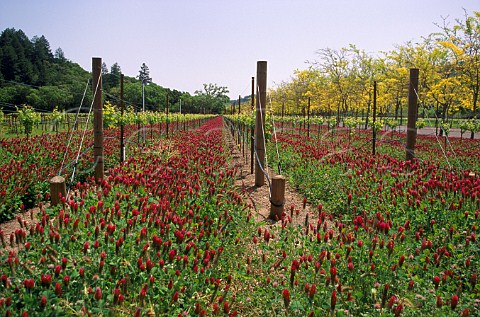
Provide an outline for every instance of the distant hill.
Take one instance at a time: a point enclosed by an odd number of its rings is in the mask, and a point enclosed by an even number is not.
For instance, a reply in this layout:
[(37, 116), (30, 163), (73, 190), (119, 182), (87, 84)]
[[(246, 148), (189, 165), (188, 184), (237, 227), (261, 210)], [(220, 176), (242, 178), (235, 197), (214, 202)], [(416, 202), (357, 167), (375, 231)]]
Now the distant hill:
[[(87, 83), (91, 77), (91, 73), (85, 70), (76, 63), (67, 59), (62, 49), (58, 47), (53, 54), (48, 41), (44, 36), (35, 36), (30, 40), (22, 30), (7, 28), (0, 35), (0, 108), (6, 113), (16, 111), (16, 106), (20, 107), (24, 104), (30, 105), (38, 111), (52, 111), (55, 106), (60, 110), (73, 111), (79, 108), (83, 98), (83, 108), (88, 109), (92, 99), (91, 82), (87, 88)], [(183, 111), (197, 112), (193, 109), (189, 109), (188, 101), (191, 96), (187, 93), (164, 88), (151, 82), (146, 88), (146, 110), (163, 110), (167, 94), (169, 98), (169, 103), (172, 111), (179, 107), (179, 102), (182, 98), (184, 102)], [(104, 99), (114, 104), (118, 102), (121, 68), (116, 62), (109, 70), (104, 63), (102, 69)], [(142, 104), (142, 86), (140, 81), (132, 77), (125, 76), (125, 98), (129, 106), (140, 109)], [(87, 90), (84, 96), (86, 86)]]
[[(247, 103), (251, 103), (251, 95), (246, 95), (248, 96), (241, 97), (240, 100), (242, 104)], [(230, 103), (238, 103), (238, 98), (234, 100), (230, 100)]]
[(86, 82), (90, 77), (89, 73), (83, 69), (77, 64), (67, 60), (61, 48), (56, 49), (55, 53), (52, 53), (48, 40), (43, 36), (35, 36), (30, 40), (22, 30), (16, 30), (12, 28), (7, 28), (0, 35), (0, 106), (6, 111), (14, 109), (13, 105), (29, 104), (40, 110), (51, 110), (55, 105), (67, 109), (74, 106), (79, 105)]
[[(56, 107), (60, 110), (75, 111), (82, 104), (82, 111), (88, 111), (92, 98), (91, 82), (87, 85), (91, 77), (91, 73), (83, 69), (76, 63), (67, 59), (62, 49), (58, 47), (53, 54), (48, 41), (44, 36), (35, 36), (30, 40), (22, 30), (7, 28), (0, 35), (0, 108), (6, 113), (16, 111), (16, 107), (28, 104), (38, 111), (50, 112)], [(183, 113), (222, 113), (226, 104), (223, 100), (224, 96), (206, 96), (200, 92), (193, 95), (173, 89), (165, 88), (149, 81), (145, 88), (145, 110), (164, 111), (168, 95), (169, 111), (175, 112), (180, 110), (180, 102)], [(110, 68), (104, 63), (102, 67), (103, 96), (105, 101), (109, 101), (115, 105), (119, 105), (121, 67), (116, 62)], [(127, 105), (138, 110), (143, 108), (142, 91), (142, 83), (138, 78), (125, 76), (124, 97)], [(148, 67), (143, 63), (142, 69), (147, 71), (148, 78)]]

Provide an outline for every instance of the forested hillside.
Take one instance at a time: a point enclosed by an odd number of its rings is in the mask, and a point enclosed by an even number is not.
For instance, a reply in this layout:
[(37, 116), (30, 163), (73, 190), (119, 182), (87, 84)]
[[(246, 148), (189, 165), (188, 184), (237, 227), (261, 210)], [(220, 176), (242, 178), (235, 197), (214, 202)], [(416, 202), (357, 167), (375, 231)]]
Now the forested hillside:
[[(72, 111), (82, 105), (87, 109), (91, 101), (91, 83), (87, 84), (91, 76), (90, 72), (85, 70), (76, 63), (67, 59), (62, 49), (58, 47), (53, 53), (48, 41), (45, 36), (34, 36), (30, 39), (23, 31), (12, 28), (7, 28), (0, 35), (0, 108), (6, 113), (16, 111), (16, 107), (27, 105), (31, 106), (37, 111), (48, 112), (56, 108), (62, 111)], [(139, 75), (135, 77), (125, 76), (125, 91), (124, 98), (128, 106), (138, 110), (142, 108), (142, 85), (145, 84), (145, 110), (164, 111), (167, 94), (171, 112), (180, 111), (180, 99), (183, 112), (194, 113), (222, 113), (228, 103), (227, 87), (219, 87), (215, 84), (205, 84), (202, 90), (196, 91), (193, 96), (189, 93), (163, 87), (153, 82), (148, 73), (148, 67), (143, 63), (139, 69)], [(116, 105), (119, 99), (121, 66), (115, 62), (110, 68), (104, 63), (102, 69), (104, 99)], [(148, 80), (141, 81), (144, 75)]]
[(14, 110), (13, 106), (27, 103), (39, 110), (49, 110), (56, 106), (66, 109), (79, 105), (86, 82), (90, 76), (88, 72), (83, 69), (77, 64), (67, 60), (61, 48), (56, 49), (53, 54), (48, 41), (44, 36), (35, 36), (31, 39), (21, 30), (11, 28), (3, 31), (0, 36), (0, 105), (5, 111)]

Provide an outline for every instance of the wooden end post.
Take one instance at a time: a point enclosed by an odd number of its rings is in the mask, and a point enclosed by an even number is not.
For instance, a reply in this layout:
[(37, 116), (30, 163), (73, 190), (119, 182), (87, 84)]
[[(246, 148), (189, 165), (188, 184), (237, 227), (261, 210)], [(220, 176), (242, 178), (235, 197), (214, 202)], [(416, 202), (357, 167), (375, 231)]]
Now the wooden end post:
[(250, 174), (253, 174), (254, 172), (254, 161), (255, 157), (254, 148), (254, 137), (255, 139), (254, 132), (254, 127), (251, 127), (250, 136), (250, 160), (251, 170)]
[(267, 82), (267, 61), (257, 61), (257, 82), (258, 94), (256, 100), (256, 114), (255, 137), (257, 159), (255, 162), (255, 186), (263, 186), (265, 182), (265, 176), (263, 170), (265, 167), (265, 143), (264, 139), (265, 119), (266, 100)]
[(92, 60), (93, 91), (94, 97), (93, 109), (94, 111), (94, 152), (95, 174), (95, 181), (99, 182), (103, 180), (104, 176), (104, 145), (103, 122), (102, 86), (102, 78), (101, 74), (102, 64), (102, 58), (93, 57)]
[(376, 129), (375, 125), (376, 121), (376, 117), (377, 91), (377, 85), (376, 81), (374, 81), (373, 100), (373, 112), (372, 131), (372, 154), (375, 155), (376, 153)]
[(310, 111), (311, 99), (312, 98), (308, 97), (308, 101), (307, 116), (307, 136), (310, 137)]
[(166, 134), (167, 140), (169, 137), (169, 106), (168, 95), (166, 95), (166, 101), (165, 99), (166, 107), (165, 105), (166, 121)]
[(417, 94), (418, 90), (419, 69), (413, 67), (410, 71), (410, 82), (408, 94), (408, 114), (407, 129), (406, 152), (406, 160), (412, 160), (414, 157), (414, 150), (416, 141), (417, 133), (416, 123), (418, 111), (418, 106), (417, 108), (418, 100)]
[(122, 122), (120, 128), (120, 162), (124, 162), (125, 160), (125, 153), (124, 132), (124, 126), (123, 121), (125, 105), (124, 104), (124, 75), (122, 72), (120, 75), (120, 102), (121, 112)]
[(56, 176), (50, 179), (50, 189), (51, 205), (54, 206), (58, 205), (60, 202), (61, 197), (66, 197), (66, 189), (65, 178), (61, 176)]
[(251, 110), (254, 111), (255, 109), (255, 77), (252, 77), (251, 80)]
[(269, 218), (276, 220), (280, 219), (284, 211), (285, 197), (285, 177), (281, 175), (277, 175), (272, 178), (271, 206)]

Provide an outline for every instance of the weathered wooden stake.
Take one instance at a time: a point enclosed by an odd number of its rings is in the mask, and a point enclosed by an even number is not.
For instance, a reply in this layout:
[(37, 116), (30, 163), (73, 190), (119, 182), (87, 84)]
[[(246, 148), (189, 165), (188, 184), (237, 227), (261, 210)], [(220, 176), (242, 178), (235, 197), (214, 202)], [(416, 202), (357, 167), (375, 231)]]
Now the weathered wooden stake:
[(372, 154), (375, 155), (376, 153), (376, 131), (375, 127), (376, 119), (376, 98), (377, 92), (376, 94), (377, 86), (376, 81), (374, 81), (373, 101), (373, 110), (372, 129)]
[(280, 219), (284, 211), (285, 195), (285, 177), (281, 175), (277, 175), (272, 178), (271, 204), (269, 218), (276, 220)]
[(251, 79), (251, 110), (254, 110), (255, 108), (255, 102), (254, 104), (255, 96), (255, 79), (253, 76)]
[(256, 150), (257, 160), (255, 160), (255, 186), (263, 186), (265, 182), (265, 177), (264, 173), (262, 169), (265, 168), (265, 142), (264, 138), (265, 118), (266, 95), (267, 69), (267, 61), (257, 61), (257, 87), (256, 114), (255, 137), (255, 143)]
[[(250, 155), (251, 174), (255, 173), (254, 172), (254, 155), (255, 157), (254, 150), (254, 127), (251, 127), (250, 130)], [(255, 96), (255, 77), (251, 77), (251, 110), (253, 111), (255, 108), (255, 102), (254, 104)]]
[(254, 127), (251, 127), (250, 130), (251, 130), (250, 133), (250, 157), (251, 173), (249, 174), (253, 174), (254, 172), (254, 159), (255, 155), (254, 150)]
[(247, 162), (246, 143), (246, 141), (247, 137), (248, 139), (248, 130), (246, 125), (244, 125), (242, 126), (243, 144), (242, 153), (243, 153), (245, 160), (245, 165)]
[(50, 179), (50, 191), (51, 205), (54, 206), (58, 205), (60, 202), (60, 198), (62, 197), (66, 197), (66, 189), (65, 178), (61, 176), (56, 176)]
[(124, 133), (124, 126), (123, 122), (124, 110), (124, 75), (122, 72), (120, 75), (120, 102), (121, 112), (122, 122), (120, 126), (120, 162), (124, 162), (125, 158), (125, 154)]
[[(238, 144), (241, 145), (241, 123), (238, 123)], [(239, 94), (238, 103), (238, 115), (240, 115), (241, 109), (241, 97)]]
[(169, 135), (169, 108), (168, 95), (166, 95), (166, 106), (165, 110), (166, 114), (166, 136), (168, 139)]
[(104, 150), (103, 145), (104, 141), (103, 128), (103, 116), (102, 93), (102, 79), (101, 75), (102, 65), (102, 59), (95, 56), (92, 60), (92, 67), (94, 104), (93, 103), (94, 111), (94, 152), (95, 174), (95, 180), (98, 182), (102, 181), (104, 177)]
[(310, 97), (308, 97), (308, 101), (307, 116), (307, 136), (310, 137), (310, 109), (311, 101)]
[(410, 80), (408, 96), (408, 114), (407, 129), (406, 152), (406, 160), (412, 160), (414, 157), (414, 151), (416, 140), (417, 133), (416, 124), (418, 109), (417, 105), (418, 99), (417, 100), (418, 85), (419, 69), (415, 68), (410, 68)]

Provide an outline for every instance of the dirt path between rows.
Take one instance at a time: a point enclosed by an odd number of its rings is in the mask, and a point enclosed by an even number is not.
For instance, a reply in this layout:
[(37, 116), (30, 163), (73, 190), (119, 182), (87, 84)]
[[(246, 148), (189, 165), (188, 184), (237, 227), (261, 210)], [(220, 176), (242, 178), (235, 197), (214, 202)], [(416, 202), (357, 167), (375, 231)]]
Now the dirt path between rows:
[[(264, 185), (260, 187), (255, 186), (255, 173), (251, 174), (250, 156), (249, 149), (243, 154), (241, 149), (238, 147), (230, 133), (226, 130), (227, 138), (227, 145), (231, 151), (233, 167), (237, 170), (235, 184), (240, 190), (242, 194), (253, 207), (255, 220), (260, 223), (276, 224), (273, 220), (268, 218), (270, 213), (270, 207), (271, 205), (269, 196), (270, 190), (267, 180)], [(308, 202), (303, 209), (303, 197), (295, 190), (291, 187), (287, 181), (285, 187), (285, 212), (289, 213), (292, 205), (294, 206), (295, 214), (298, 212), (298, 216), (292, 217), (292, 223), (296, 225), (304, 225), (307, 214), (311, 214), (316, 210), (311, 210), (312, 208)], [(273, 176), (277, 175), (272, 168), (268, 169), (270, 180)], [(309, 217), (309, 223), (313, 223), (311, 215)]]

